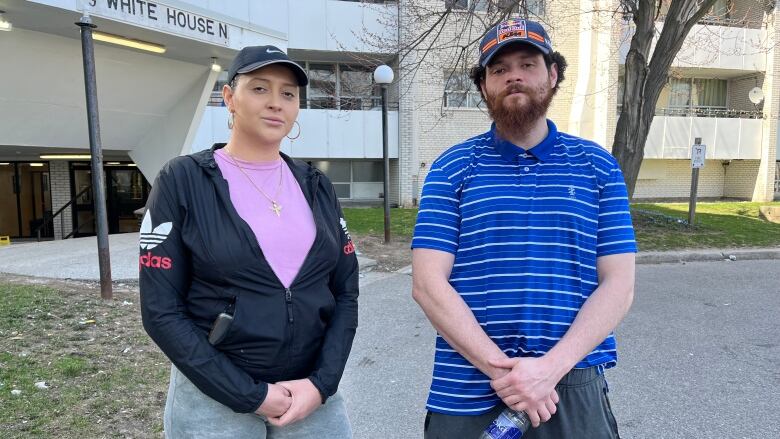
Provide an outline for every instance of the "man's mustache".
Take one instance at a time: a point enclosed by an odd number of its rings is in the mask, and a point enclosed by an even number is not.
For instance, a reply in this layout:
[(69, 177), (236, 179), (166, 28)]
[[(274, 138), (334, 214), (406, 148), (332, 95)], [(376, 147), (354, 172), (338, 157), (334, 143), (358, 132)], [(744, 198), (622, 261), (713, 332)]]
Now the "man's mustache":
[(503, 98), (511, 94), (522, 92), (520, 93), (530, 94), (530, 89), (524, 85), (516, 84), (512, 84), (504, 89), (500, 94), (500, 98)]

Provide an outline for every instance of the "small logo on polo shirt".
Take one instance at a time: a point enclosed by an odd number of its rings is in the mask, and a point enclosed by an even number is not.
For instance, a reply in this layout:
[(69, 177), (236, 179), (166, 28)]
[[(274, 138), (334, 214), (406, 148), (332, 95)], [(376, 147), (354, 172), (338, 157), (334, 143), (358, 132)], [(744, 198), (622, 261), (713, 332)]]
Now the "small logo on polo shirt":
[(575, 189), (573, 186), (570, 186), (568, 189), (569, 198), (576, 198), (576, 194)]

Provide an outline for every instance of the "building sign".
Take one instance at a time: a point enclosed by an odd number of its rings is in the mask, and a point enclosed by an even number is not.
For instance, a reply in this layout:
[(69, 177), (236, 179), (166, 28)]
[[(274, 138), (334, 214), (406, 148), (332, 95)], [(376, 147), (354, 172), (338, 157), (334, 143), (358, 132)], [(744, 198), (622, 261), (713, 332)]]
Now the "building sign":
[(706, 145), (700, 144), (695, 144), (692, 146), (691, 161), (691, 168), (703, 168), (705, 163), (706, 149)]
[(88, 0), (89, 12), (95, 15), (173, 34), (206, 41), (228, 47), (230, 38), (229, 30), (230, 26), (226, 23), (188, 11), (179, 9), (156, 1), (134, 0)]

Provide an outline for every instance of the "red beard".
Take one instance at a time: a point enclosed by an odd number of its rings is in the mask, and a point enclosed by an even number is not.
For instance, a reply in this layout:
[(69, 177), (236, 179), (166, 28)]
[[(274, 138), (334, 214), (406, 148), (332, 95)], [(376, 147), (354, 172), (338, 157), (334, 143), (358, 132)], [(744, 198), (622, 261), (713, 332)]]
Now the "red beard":
[[(505, 138), (526, 136), (538, 120), (545, 117), (553, 96), (549, 83), (534, 89), (519, 84), (511, 85), (496, 95), (487, 95), (486, 103), (488, 108), (488, 113), (495, 122), (498, 133)], [(505, 98), (512, 93), (523, 92), (528, 101), (523, 104), (505, 102)]]

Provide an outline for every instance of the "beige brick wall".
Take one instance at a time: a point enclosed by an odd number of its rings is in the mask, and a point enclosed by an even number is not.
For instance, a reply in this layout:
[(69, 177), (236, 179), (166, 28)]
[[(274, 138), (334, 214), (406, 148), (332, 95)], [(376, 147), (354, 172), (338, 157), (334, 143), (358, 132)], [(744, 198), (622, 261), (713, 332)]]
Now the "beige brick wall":
[[(60, 160), (49, 161), (52, 209), (52, 213), (55, 213), (71, 199), (71, 185), (69, 171), (69, 162)], [(71, 232), (73, 227), (72, 220), (72, 212), (70, 207), (69, 207), (54, 219), (53, 226), (55, 239), (60, 239)], [(64, 230), (64, 236), (61, 231)]]
[(761, 110), (763, 105), (756, 106), (748, 99), (748, 93), (753, 87), (763, 87), (763, 74), (756, 73), (746, 76), (729, 80), (728, 83), (728, 108), (743, 111), (748, 111)]
[[(690, 196), (690, 192), (692, 171), (689, 160), (652, 160), (648, 159), (643, 162), (633, 199), (638, 200), (645, 198), (684, 198)], [(707, 160), (704, 167), (699, 171), (698, 197), (707, 198), (722, 197), (725, 178), (724, 169), (719, 160)], [(650, 167), (657, 168), (647, 177), (643, 176), (645, 169)]]
[(732, 160), (728, 166), (725, 176), (725, 192), (723, 196), (729, 198), (751, 199), (756, 185), (760, 165), (760, 161), (756, 160)]
[(777, 72), (780, 67), (780, 49), (777, 44), (780, 40), (780, 27), (777, 22), (780, 18), (780, 4), (778, 4), (767, 28), (769, 38), (768, 45), (771, 49), (767, 55), (767, 73), (763, 85), (765, 99), (764, 108), (764, 117), (761, 159), (752, 197), (753, 201), (768, 201), (774, 199), (774, 186), (777, 152), (778, 130), (778, 117), (780, 113), (780, 77)]
[(743, 20), (745, 27), (759, 28), (764, 17), (764, 6), (767, 2), (764, 0), (732, 0), (732, 8), (730, 12), (730, 18), (734, 20)]

